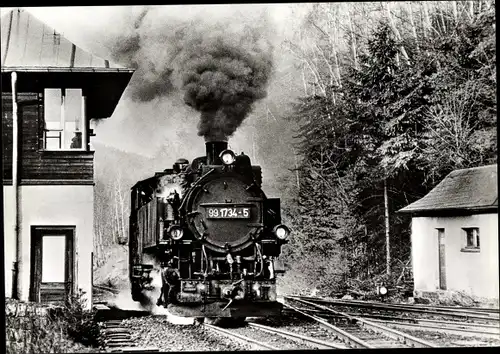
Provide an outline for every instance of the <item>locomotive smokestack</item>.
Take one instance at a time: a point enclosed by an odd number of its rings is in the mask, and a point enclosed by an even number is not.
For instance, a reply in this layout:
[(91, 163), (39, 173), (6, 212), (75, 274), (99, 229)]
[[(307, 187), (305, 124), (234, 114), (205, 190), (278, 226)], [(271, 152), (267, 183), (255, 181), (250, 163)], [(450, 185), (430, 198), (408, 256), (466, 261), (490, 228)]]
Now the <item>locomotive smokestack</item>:
[(219, 156), (221, 152), (227, 149), (228, 145), (227, 141), (208, 141), (205, 143), (206, 147), (207, 165), (219, 165), (223, 164)]

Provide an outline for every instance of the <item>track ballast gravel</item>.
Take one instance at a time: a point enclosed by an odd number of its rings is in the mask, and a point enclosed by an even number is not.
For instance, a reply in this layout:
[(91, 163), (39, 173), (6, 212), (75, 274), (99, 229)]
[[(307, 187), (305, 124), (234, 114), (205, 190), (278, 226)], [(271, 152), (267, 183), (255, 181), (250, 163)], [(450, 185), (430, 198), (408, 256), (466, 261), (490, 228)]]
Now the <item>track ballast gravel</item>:
[(126, 319), (122, 321), (123, 327), (129, 328), (136, 345), (142, 347), (157, 347), (161, 352), (168, 351), (229, 351), (250, 350), (250, 346), (238, 343), (196, 324), (190, 325), (179, 325), (168, 322), (166, 316), (159, 315), (157, 316), (151, 316)]

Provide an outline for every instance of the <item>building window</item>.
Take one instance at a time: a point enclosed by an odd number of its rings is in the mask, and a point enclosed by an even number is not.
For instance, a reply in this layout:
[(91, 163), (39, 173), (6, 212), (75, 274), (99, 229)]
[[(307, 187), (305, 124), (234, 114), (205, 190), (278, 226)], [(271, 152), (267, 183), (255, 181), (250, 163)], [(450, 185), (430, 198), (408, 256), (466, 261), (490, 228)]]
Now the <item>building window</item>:
[(50, 88), (44, 90), (44, 150), (84, 150), (85, 128), (85, 97), (82, 97), (82, 89), (62, 89)]
[(478, 251), (480, 248), (480, 239), (479, 228), (463, 228), (463, 230), (465, 234), (465, 247), (463, 251), (471, 250)]

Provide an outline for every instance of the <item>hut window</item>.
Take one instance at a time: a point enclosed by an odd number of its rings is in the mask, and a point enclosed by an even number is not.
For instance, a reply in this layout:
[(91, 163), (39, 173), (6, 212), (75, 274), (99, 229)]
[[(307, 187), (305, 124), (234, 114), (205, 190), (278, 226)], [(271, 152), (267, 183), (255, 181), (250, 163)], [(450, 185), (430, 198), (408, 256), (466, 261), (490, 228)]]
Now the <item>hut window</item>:
[(85, 137), (84, 133), (85, 125), (85, 116), (84, 100), (81, 89), (60, 89), (50, 88), (44, 90), (44, 150), (73, 150), (71, 149), (83, 150), (84, 146), (83, 141)]
[(466, 240), (466, 248), (473, 249), (479, 249), (480, 247), (480, 241), (479, 228), (463, 228), (465, 234)]

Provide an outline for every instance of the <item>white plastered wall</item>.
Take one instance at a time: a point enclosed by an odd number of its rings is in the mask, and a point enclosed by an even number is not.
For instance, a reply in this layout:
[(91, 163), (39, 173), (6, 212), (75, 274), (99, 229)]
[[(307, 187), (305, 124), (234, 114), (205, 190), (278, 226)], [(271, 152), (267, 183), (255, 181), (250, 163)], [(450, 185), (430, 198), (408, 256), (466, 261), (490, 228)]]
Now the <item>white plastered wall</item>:
[[(498, 213), (492, 214), (479, 214), (470, 216), (450, 217), (413, 217), (412, 222), (412, 256), (415, 291), (435, 291), (439, 289), (438, 234), (436, 228), (445, 228), (445, 254), (447, 290), (456, 291), (463, 291), (475, 296), (499, 299), (498, 244)], [(480, 231), (480, 252), (463, 252), (466, 242), (465, 232), (461, 228), (478, 227)]]
[[(91, 303), (90, 299), (92, 292), (92, 273), (91, 255), (93, 248), (93, 186), (85, 185), (32, 185), (20, 187), (20, 198), (22, 205), (21, 217), (22, 253), (22, 260), (20, 268), (20, 299), (27, 302), (29, 298), (30, 282), (31, 250), (31, 226), (75, 226), (74, 252), (75, 260), (75, 276), (74, 280), (78, 288), (86, 292), (87, 306), (90, 307)], [(7, 204), (12, 212), (5, 213), (5, 239), (4, 243), (6, 255), (5, 259), (6, 273), (6, 296), (11, 296), (12, 272), (7, 270), (12, 269), (12, 264), (15, 260), (15, 239), (13, 226), (15, 217), (12, 187), (4, 187), (4, 206), (7, 211)]]

